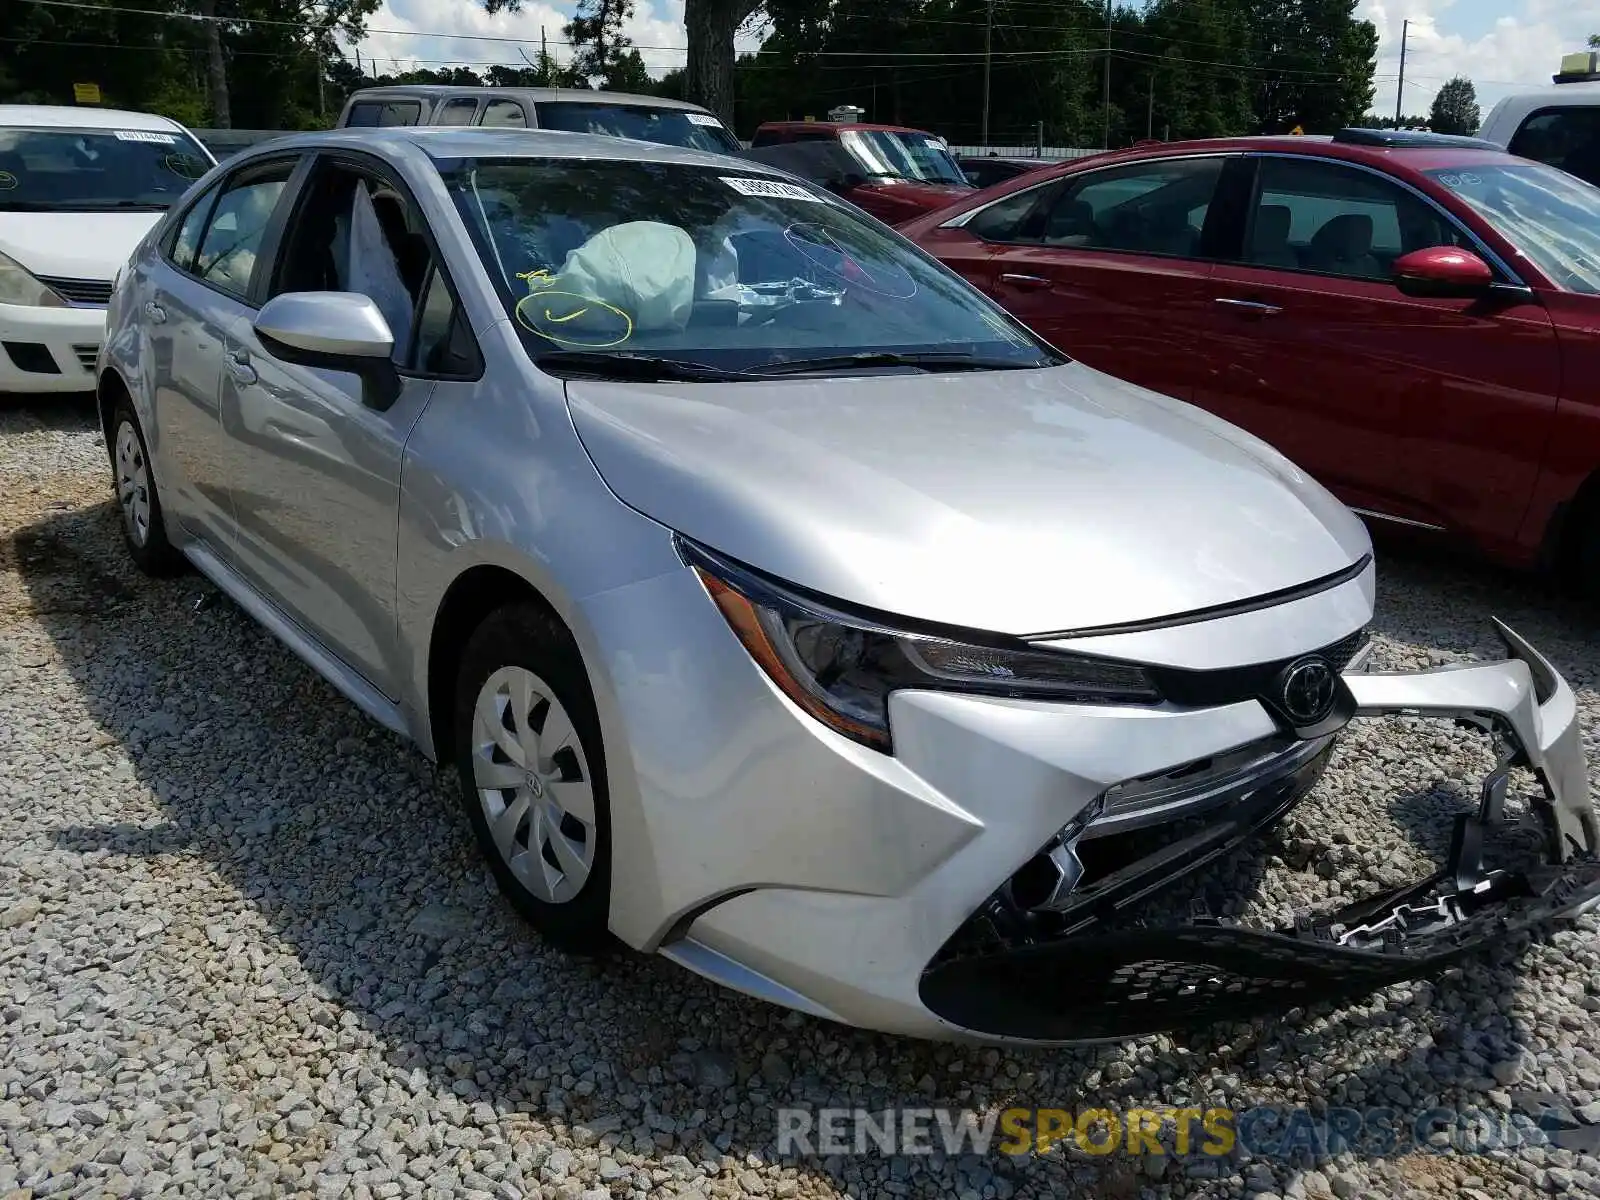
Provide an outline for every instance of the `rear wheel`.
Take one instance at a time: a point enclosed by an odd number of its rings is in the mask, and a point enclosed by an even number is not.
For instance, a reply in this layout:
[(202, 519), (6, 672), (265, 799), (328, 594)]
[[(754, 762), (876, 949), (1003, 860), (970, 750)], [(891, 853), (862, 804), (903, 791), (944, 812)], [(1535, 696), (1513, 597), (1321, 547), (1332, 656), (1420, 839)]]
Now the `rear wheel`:
[(499, 886), (515, 908), (551, 942), (576, 953), (599, 953), (609, 948), (610, 837), (608, 803), (598, 716), (578, 651), (569, 634), (551, 615), (531, 604), (515, 604), (491, 613), (468, 640), (458, 677), (454, 717), (456, 758), (463, 803), (477, 839)]
[(122, 400), (113, 412), (109, 447), (114, 484), (125, 542), (132, 558), (141, 571), (155, 577), (171, 576), (183, 571), (184, 558), (168, 541), (159, 497), (142, 431), (130, 405)]

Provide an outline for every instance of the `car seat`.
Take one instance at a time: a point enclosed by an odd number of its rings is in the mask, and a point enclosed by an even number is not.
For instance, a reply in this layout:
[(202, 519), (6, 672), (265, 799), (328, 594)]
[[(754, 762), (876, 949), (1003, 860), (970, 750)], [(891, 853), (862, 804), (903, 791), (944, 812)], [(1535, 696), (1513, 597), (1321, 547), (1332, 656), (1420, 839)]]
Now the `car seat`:
[(1251, 236), (1249, 262), (1255, 265), (1287, 269), (1298, 269), (1301, 264), (1298, 256), (1288, 242), (1293, 218), (1291, 209), (1284, 205), (1263, 205), (1257, 210)]
[(1384, 277), (1383, 267), (1371, 252), (1373, 236), (1373, 221), (1369, 215), (1347, 213), (1330, 218), (1312, 237), (1306, 259), (1308, 269), (1355, 277), (1380, 279)]
[[(1088, 202), (1081, 200), (1072, 200), (1056, 205), (1050, 212), (1042, 238), (1046, 243), (1059, 244), (1074, 238), (1092, 239), (1095, 231), (1094, 210)], [(1076, 244), (1088, 244), (1084, 241)]]

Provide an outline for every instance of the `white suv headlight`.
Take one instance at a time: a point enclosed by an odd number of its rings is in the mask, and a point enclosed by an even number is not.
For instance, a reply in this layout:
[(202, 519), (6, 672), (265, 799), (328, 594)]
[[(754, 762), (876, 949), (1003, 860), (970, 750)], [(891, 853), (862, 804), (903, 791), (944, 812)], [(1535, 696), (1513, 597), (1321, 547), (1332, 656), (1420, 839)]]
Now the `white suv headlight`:
[(66, 301), (34, 276), (18, 263), (4, 254), (0, 254), (0, 303), (39, 307), (66, 307)]

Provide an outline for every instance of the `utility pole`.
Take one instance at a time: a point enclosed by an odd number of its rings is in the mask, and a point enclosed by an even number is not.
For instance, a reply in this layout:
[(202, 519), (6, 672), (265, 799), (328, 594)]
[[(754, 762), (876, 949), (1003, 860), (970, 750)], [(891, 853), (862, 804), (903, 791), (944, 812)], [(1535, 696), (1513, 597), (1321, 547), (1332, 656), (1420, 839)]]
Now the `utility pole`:
[(1109, 150), (1110, 110), (1110, 89), (1112, 42), (1112, 0), (1106, 0), (1106, 43), (1104, 69), (1103, 94), (1103, 148)]
[(1153, 138), (1153, 104), (1155, 72), (1152, 68), (1149, 81), (1149, 89), (1147, 111), (1147, 140)]
[(980, 141), (984, 147), (988, 147), (989, 135), (991, 55), (993, 14), (994, 0), (988, 0), (986, 12), (982, 118)]
[(1409, 20), (1404, 20), (1402, 30), (1402, 41), (1399, 66), (1399, 75), (1397, 85), (1397, 93), (1395, 123), (1396, 130), (1400, 128), (1402, 117), (1404, 78)]
[(541, 51), (540, 64), (541, 86), (550, 86), (550, 63), (548, 52), (545, 26), (541, 24)]

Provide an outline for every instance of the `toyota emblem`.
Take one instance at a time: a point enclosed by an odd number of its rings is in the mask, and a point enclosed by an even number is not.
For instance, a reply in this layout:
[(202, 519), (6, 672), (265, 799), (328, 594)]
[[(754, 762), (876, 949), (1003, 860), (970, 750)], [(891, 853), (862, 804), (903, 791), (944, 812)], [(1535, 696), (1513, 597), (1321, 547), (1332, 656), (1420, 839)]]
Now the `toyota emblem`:
[(1320, 657), (1310, 657), (1292, 664), (1283, 675), (1281, 703), (1284, 711), (1298, 726), (1316, 725), (1328, 716), (1334, 704), (1336, 692), (1336, 675), (1330, 664)]

